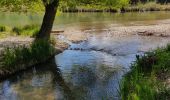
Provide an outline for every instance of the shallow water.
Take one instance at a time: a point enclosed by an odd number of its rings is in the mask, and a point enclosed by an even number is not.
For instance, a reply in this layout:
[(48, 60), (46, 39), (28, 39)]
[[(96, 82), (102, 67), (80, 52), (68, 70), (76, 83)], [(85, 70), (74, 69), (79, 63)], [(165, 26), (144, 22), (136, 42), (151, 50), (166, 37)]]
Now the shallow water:
[[(57, 14), (54, 25), (54, 29), (64, 29), (68, 27), (74, 26), (78, 27), (82, 29), (86, 29), (88, 28), (92, 29), (97, 28), (102, 29), (106, 27), (111, 24), (120, 25), (129, 25), (154, 24), (159, 20), (169, 19), (170, 18), (170, 14), (169, 12), (165, 12), (161, 11), (163, 12), (149, 12), (141, 13), (137, 12), (131, 13), (123, 13), (125, 14), (117, 13), (69, 13)], [(22, 14), (24, 13), (14, 13), (0, 12), (0, 25), (17, 26), (21, 26), (31, 24), (41, 24), (41, 22), (43, 18), (43, 14), (39, 13), (38, 14), (32, 13)]]
[[(138, 25), (148, 25), (157, 23), (157, 21), (170, 18), (170, 13), (164, 12), (154, 12), (150, 13), (131, 13), (121, 14), (99, 13), (91, 13), (69, 14), (62, 14), (56, 18), (55, 22), (54, 29), (64, 30), (75, 29), (70, 31), (80, 30), (83, 32), (93, 30), (91, 34), (87, 34), (87, 41), (84, 41), (78, 44), (71, 43), (69, 42), (71, 46), (61, 54), (55, 56), (55, 59), (47, 64), (36, 66), (33, 68), (4, 80), (0, 84), (0, 100), (41, 100), (51, 100), (55, 99), (60, 100), (96, 100), (109, 99), (107, 100), (119, 99), (119, 82), (123, 75), (128, 71), (131, 64), (135, 59), (135, 54), (143, 54), (144, 51), (152, 50), (159, 46), (163, 46), (168, 43), (170, 43), (170, 39), (162, 37), (156, 37), (152, 36), (148, 37), (135, 35), (125, 36), (121, 36), (115, 37), (110, 35), (109, 31), (106, 30), (111, 26)], [(0, 14), (0, 20), (2, 16), (6, 19), (0, 21), (0, 23), (13, 26), (16, 22), (18, 25), (34, 23), (40, 23), (42, 16), (40, 15), (28, 15), (22, 14), (20, 15), (8, 13), (6, 14)], [(25, 22), (19, 23), (23, 20), (18, 18), (19, 16), (26, 20)], [(104, 29), (104, 31), (93, 31), (97, 29)]]

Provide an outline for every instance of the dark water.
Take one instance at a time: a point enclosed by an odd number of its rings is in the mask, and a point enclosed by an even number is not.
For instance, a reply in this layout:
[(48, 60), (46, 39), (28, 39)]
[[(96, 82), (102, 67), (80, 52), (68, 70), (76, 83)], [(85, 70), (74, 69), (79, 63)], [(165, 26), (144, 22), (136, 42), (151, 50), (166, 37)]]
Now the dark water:
[[(143, 54), (142, 49), (153, 49), (159, 46), (162, 46), (170, 42), (169, 38), (157, 37), (142, 37), (134, 35), (132, 36), (127, 36), (111, 37), (109, 32), (105, 31), (101, 32), (93, 31), (93, 35), (87, 36), (88, 40), (78, 44), (70, 43), (71, 46), (61, 54), (54, 56), (56, 57), (47, 64), (44, 64), (15, 75), (5, 80), (0, 82), (0, 100), (61, 100), (110, 100), (119, 99), (119, 88), (120, 80), (124, 74), (128, 71), (131, 64), (135, 59), (135, 54)], [(74, 29), (86, 30), (101, 29), (108, 29), (111, 24), (113, 24), (117, 26), (122, 25), (135, 25), (142, 24), (146, 25), (155, 23), (159, 20), (166, 19), (170, 18), (170, 13), (164, 12), (157, 13), (153, 12), (151, 13), (136, 13), (116, 14), (102, 13), (66, 14), (60, 14), (55, 21), (54, 29), (70, 29), (70, 27), (74, 27)], [(21, 25), (33, 23), (40, 23), (42, 16), (40, 15), (29, 15), (21, 14), (22, 15), (7, 13), (5, 14), (0, 14), (0, 23), (13, 26), (17, 23), (17, 25)], [(1, 20), (3, 16), (4, 20)]]

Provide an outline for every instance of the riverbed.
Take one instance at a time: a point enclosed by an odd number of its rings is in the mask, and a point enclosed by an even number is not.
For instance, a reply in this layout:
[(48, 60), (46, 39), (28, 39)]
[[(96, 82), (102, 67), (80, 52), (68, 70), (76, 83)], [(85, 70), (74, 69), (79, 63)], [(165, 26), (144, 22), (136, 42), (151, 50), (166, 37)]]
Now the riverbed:
[[(130, 66), (135, 60), (136, 54), (141, 55), (145, 52), (152, 50), (158, 47), (162, 47), (169, 43), (170, 43), (169, 30), (168, 25), (170, 25), (169, 20), (170, 16), (169, 12), (148, 12), (144, 13), (127, 13), (123, 14), (101, 13), (80, 13), (62, 14), (57, 16), (53, 29), (54, 30), (62, 30), (65, 32), (60, 34), (54, 35), (55, 38), (66, 42), (71, 46), (62, 53), (58, 55), (56, 55), (54, 59), (47, 64), (43, 65), (36, 66), (30, 69), (19, 74), (17, 74), (5, 80), (1, 81), (0, 86), (0, 100), (28, 100), (32, 99), (39, 100), (68, 100), (101, 100), (106, 99), (110, 100), (119, 99), (119, 89), (120, 81), (124, 75), (130, 70)], [(31, 15), (11, 13), (0, 14), (0, 19), (4, 18), (6, 19), (0, 20), (0, 23), (8, 25), (13, 26), (17, 23), (22, 25), (31, 24), (40, 24), (42, 19), (42, 15), (32, 14)], [(75, 42), (75, 38), (82, 41)], [(144, 35), (149, 32), (153, 34)], [(22, 22), (22, 17), (26, 21)], [(158, 31), (154, 30), (158, 29)]]

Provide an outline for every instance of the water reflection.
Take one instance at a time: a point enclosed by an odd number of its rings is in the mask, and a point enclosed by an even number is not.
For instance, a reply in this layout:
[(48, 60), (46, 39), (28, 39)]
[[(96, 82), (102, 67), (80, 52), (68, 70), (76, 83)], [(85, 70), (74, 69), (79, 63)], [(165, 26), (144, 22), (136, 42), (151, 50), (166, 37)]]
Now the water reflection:
[(117, 97), (118, 81), (121, 77), (122, 69), (116, 68), (110, 68), (109, 66), (105, 65), (91, 66), (87, 66), (73, 65), (70, 70), (65, 73), (59, 69), (57, 67), (54, 61), (47, 64), (48, 65), (43, 65), (37, 66), (37, 67), (24, 72), (22, 72), (0, 83), (0, 99), (3, 100), (31, 100), (29, 99), (36, 100), (55, 100), (53, 99), (60, 100), (92, 100), (96, 99), (99, 100), (103, 98), (108, 98), (108, 99)]
[(31, 69), (25, 72), (23, 72), (18, 75), (12, 77), (8, 79), (1, 83), (0, 84), (0, 100), (31, 100), (29, 99), (36, 100), (52, 100), (56, 99), (59, 100), (65, 98), (72, 99), (71, 91), (64, 81), (60, 73), (59, 68), (58, 70), (54, 62), (50, 62), (50, 63), (46, 65), (42, 65), (33, 69)]
[(80, 66), (76, 65), (74, 66), (73, 66), (69, 74), (67, 72), (67, 76), (64, 77), (67, 83), (68, 82), (70, 89), (71, 87), (72, 92), (75, 97), (76, 100), (102, 100), (102, 98), (113, 99), (117, 99), (118, 96), (117, 91), (119, 87), (118, 84), (119, 81), (121, 76), (121, 70), (116, 69), (108, 67), (109, 66), (103, 65), (97, 67), (95, 66)]
[(127, 61), (132, 57), (130, 55), (128, 60), (124, 60), (128, 58), (120, 57), (115, 57), (111, 55), (105, 53), (94, 51), (81, 51), (67, 50), (63, 52), (63, 53), (56, 56), (56, 62), (57, 64), (61, 70), (63, 77), (64, 78), (66, 83), (68, 83), (76, 99), (77, 100), (102, 100), (102, 98), (115, 99), (117, 99), (118, 95), (119, 81), (120, 80), (122, 76), (122, 75), (128, 70), (124, 67), (131, 63)]

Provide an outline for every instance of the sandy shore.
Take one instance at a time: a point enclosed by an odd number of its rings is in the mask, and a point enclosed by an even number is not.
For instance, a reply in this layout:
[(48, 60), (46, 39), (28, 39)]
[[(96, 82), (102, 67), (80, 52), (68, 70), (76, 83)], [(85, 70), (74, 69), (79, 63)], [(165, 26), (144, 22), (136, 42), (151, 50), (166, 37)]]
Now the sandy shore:
[[(0, 51), (1, 51), (6, 47), (12, 47), (16, 46), (29, 45), (34, 41), (34, 38), (26, 37), (21, 37), (17, 36), (19, 37), (9, 37), (1, 39), (0, 40)], [(55, 46), (57, 50), (62, 52), (63, 51), (67, 48), (68, 48), (69, 45), (66, 43), (65, 42), (56, 40), (56, 45)]]

